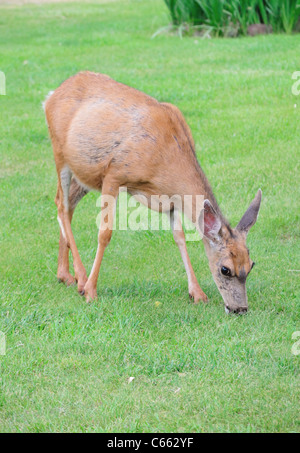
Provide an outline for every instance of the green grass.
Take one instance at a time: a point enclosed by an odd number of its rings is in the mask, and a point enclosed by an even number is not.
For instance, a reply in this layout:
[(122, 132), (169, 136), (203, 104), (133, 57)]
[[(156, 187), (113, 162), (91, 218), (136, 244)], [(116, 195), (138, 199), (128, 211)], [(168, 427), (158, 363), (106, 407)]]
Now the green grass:
[[(292, 73), (299, 69), (300, 36), (266, 36), (254, 38), (204, 40), (161, 36), (151, 40), (151, 35), (168, 21), (168, 12), (162, 0), (141, 1), (135, 0), (104, 4), (78, 3), (0, 8), (0, 69), (7, 74), (7, 96), (0, 96), (0, 201), (1, 283), (0, 330), (6, 333), (7, 353), (0, 357), (0, 430), (28, 432), (54, 431), (165, 432), (266, 432), (299, 431), (299, 357), (291, 353), (293, 331), (299, 330), (299, 194), (298, 183), (300, 98), (291, 94)], [(249, 235), (248, 244), (256, 265), (247, 282), (250, 311), (245, 317), (226, 316), (221, 298), (213, 282), (201, 242), (188, 243), (188, 249), (199, 281), (211, 303), (195, 306), (188, 303), (187, 284), (184, 268), (170, 232), (115, 232), (105, 255), (98, 284), (99, 300), (88, 306), (73, 288), (68, 288), (56, 282), (56, 271), (59, 229), (56, 219), (56, 173), (41, 104), (46, 94), (71, 75), (83, 69), (106, 73), (118, 80), (138, 88), (161, 100), (174, 103), (182, 110), (193, 133), (199, 158), (225, 214), (236, 224), (260, 186), (263, 192), (261, 212), (257, 223)], [(89, 194), (79, 205), (74, 217), (73, 229), (84, 264), (91, 269), (97, 245), (97, 194)]]

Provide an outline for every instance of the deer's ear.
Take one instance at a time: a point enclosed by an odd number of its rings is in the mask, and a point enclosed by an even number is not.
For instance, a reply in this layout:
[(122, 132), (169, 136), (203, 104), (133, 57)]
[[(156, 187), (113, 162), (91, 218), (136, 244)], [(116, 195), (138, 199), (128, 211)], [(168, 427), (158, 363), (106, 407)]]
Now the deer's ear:
[(205, 199), (204, 202), (204, 208), (200, 216), (199, 221), (200, 230), (202, 231), (204, 236), (211, 240), (218, 239), (220, 235), (220, 231), (222, 224), (220, 218), (211, 204), (209, 200)]
[(247, 235), (249, 230), (255, 223), (257, 219), (260, 207), (262, 194), (261, 189), (259, 189), (255, 197), (251, 203), (247, 210), (241, 219), (236, 228), (237, 230), (246, 234)]

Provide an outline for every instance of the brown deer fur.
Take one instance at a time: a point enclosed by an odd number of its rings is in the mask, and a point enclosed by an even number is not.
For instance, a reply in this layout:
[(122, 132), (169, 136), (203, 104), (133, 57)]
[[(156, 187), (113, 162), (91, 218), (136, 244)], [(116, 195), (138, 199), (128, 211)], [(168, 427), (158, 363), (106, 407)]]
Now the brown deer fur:
[[(98, 275), (104, 251), (111, 238), (112, 228), (102, 228), (106, 219), (102, 216), (99, 233), (98, 248), (92, 271), (88, 279), (77, 249), (71, 227), (72, 216), (77, 203), (90, 190), (98, 190), (117, 199), (120, 187), (126, 187), (130, 194), (137, 197), (144, 194), (150, 202), (151, 195), (193, 195), (192, 204), (186, 208), (188, 217), (197, 224), (195, 200), (196, 195), (203, 195), (205, 199), (203, 214), (204, 220), (204, 244), (213, 276), (229, 311), (242, 312), (247, 311), (247, 299), (245, 287), (245, 280), (251, 269), (252, 265), (246, 245), (246, 236), (250, 227), (255, 223), (260, 205), (261, 191), (257, 193), (247, 218), (241, 228), (232, 229), (222, 214), (206, 178), (196, 158), (194, 143), (191, 133), (180, 110), (171, 104), (159, 102), (146, 94), (115, 81), (106, 75), (89, 72), (81, 72), (62, 83), (45, 101), (45, 112), (51, 138), (58, 177), (58, 184), (56, 200), (60, 230), (58, 278), (68, 284), (73, 283), (74, 279), (69, 272), (68, 249), (72, 251), (75, 274), (79, 292), (84, 293), (88, 301), (95, 298)], [(195, 302), (206, 301), (207, 297), (199, 286), (187, 252), (184, 234), (176, 210), (171, 209), (170, 218), (175, 241), (179, 247), (188, 276), (189, 293)], [(230, 269), (230, 277), (222, 275), (220, 269), (225, 266)]]

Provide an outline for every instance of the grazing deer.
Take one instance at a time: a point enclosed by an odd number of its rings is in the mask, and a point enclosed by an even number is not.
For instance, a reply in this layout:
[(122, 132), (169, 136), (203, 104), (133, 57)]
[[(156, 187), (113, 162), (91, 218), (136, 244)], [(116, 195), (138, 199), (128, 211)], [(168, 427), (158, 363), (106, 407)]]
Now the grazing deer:
[[(53, 149), (58, 177), (56, 200), (60, 230), (57, 278), (67, 284), (78, 283), (78, 290), (88, 301), (97, 298), (97, 280), (104, 252), (111, 239), (113, 215), (120, 187), (126, 187), (129, 193), (137, 198), (142, 196), (149, 201), (148, 206), (154, 209), (165, 210), (160, 207), (153, 208), (150, 203), (151, 195), (182, 196), (191, 195), (191, 202), (184, 211), (201, 233), (213, 278), (224, 300), (226, 312), (245, 313), (247, 309), (246, 279), (254, 264), (245, 243), (247, 234), (256, 221), (261, 201), (260, 189), (236, 228), (232, 228), (222, 214), (207, 179), (196, 158), (193, 138), (182, 114), (178, 108), (168, 103), (161, 103), (146, 94), (115, 81), (105, 75), (88, 72), (81, 72), (63, 82), (46, 100), (44, 106)], [(72, 215), (77, 204), (89, 190), (102, 191), (102, 198), (107, 194), (114, 200), (101, 214), (97, 253), (88, 279), (77, 249), (71, 227)], [(178, 209), (171, 204), (169, 209), (170, 221), (175, 241), (179, 248), (187, 274), (189, 294), (194, 302), (207, 301), (207, 297), (200, 287), (197, 280), (188, 255)], [(195, 197), (200, 194), (205, 198), (201, 216), (197, 219)], [(75, 278), (69, 274), (69, 247), (73, 256)]]

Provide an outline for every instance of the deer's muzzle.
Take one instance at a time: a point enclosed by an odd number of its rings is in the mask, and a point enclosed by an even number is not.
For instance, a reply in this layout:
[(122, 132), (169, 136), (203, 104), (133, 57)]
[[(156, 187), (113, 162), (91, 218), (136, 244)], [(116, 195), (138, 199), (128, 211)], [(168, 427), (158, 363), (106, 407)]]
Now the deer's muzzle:
[(226, 314), (235, 313), (233, 314), (238, 314), (243, 315), (241, 314), (246, 314), (248, 310), (248, 308), (247, 306), (243, 307), (239, 307), (231, 309), (227, 306), (225, 304), (225, 310)]
[(241, 314), (245, 314), (248, 309), (247, 295), (245, 283), (240, 283), (234, 276), (234, 278), (221, 281), (220, 279), (216, 279), (217, 286), (222, 296), (225, 306), (225, 311), (228, 315), (230, 313)]

